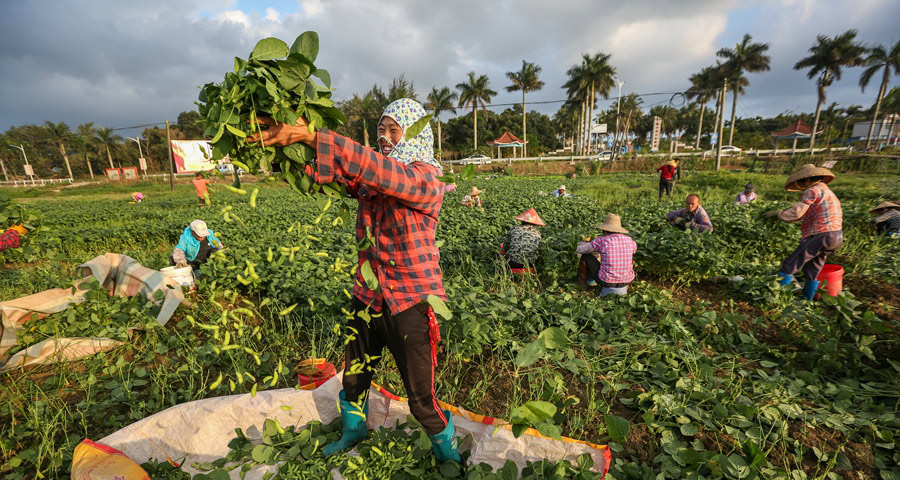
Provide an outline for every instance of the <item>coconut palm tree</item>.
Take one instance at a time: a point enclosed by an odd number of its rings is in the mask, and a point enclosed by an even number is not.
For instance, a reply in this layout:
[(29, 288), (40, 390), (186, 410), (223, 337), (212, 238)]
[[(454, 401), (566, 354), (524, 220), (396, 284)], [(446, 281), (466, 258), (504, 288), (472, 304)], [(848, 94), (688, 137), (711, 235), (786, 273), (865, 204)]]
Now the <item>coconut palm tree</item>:
[(823, 103), (826, 101), (826, 89), (836, 80), (840, 80), (843, 68), (856, 66), (863, 62), (862, 56), (867, 51), (864, 46), (856, 42), (857, 31), (852, 29), (834, 37), (828, 37), (824, 35), (818, 35), (816, 43), (808, 51), (810, 55), (797, 62), (794, 66), (795, 70), (809, 69), (807, 73), (808, 78), (812, 79), (818, 76), (817, 83), (818, 98), (815, 116), (810, 141), (810, 150), (814, 148), (817, 129)]
[(530, 91), (536, 91), (540, 90), (544, 87), (545, 83), (538, 78), (542, 68), (533, 63), (522, 60), (522, 67), (519, 71), (509, 72), (506, 73), (507, 78), (513, 83), (505, 88), (509, 92), (522, 90), (522, 111), (523, 157), (527, 157), (527, 121), (526, 98), (526, 93)]
[(631, 126), (638, 124), (643, 114), (641, 107), (643, 100), (635, 93), (631, 93), (622, 98), (620, 114), (625, 118), (623, 133), (622, 138), (623, 144), (628, 137), (628, 135)]
[(485, 75), (476, 76), (475, 72), (473, 71), (468, 73), (467, 82), (457, 84), (456, 87), (460, 92), (458, 106), (466, 108), (471, 107), (473, 111), (474, 126), (473, 147), (477, 152), (478, 144), (477, 109), (480, 105), (486, 113), (486, 105), (490, 103), (491, 97), (496, 96), (497, 92), (490, 89), (490, 85), (489, 78)]
[[(873, 136), (875, 124), (884, 98), (891, 75), (894, 74), (900, 75), (900, 40), (888, 51), (883, 45), (877, 45), (871, 48), (864, 62), (867, 67), (863, 72), (859, 80), (859, 84), (863, 92), (871, 80), (878, 71), (882, 69), (882, 79), (869, 129), (866, 143), (866, 147), (870, 146)], [(880, 138), (883, 125), (879, 125), (879, 131), (875, 138)]]
[(363, 142), (366, 147), (370, 147), (370, 140), (369, 121), (376, 122), (382, 109), (372, 92), (370, 91), (361, 97), (355, 94), (352, 98), (343, 105), (348, 117), (351, 122), (360, 122), (363, 133)]
[(697, 134), (694, 148), (698, 149), (700, 145), (700, 139), (702, 135), (702, 129), (705, 107), (708, 102), (712, 99), (715, 91), (720, 83), (717, 77), (718, 69), (714, 66), (704, 67), (700, 72), (693, 74), (690, 78), (691, 86), (685, 93), (688, 98), (698, 103), (700, 107), (700, 113), (697, 130)]
[(729, 78), (729, 83), (732, 87), (733, 99), (729, 144), (732, 144), (735, 128), (735, 119), (738, 96), (743, 93), (743, 87), (749, 86), (749, 81), (743, 76), (744, 72), (752, 73), (770, 70), (770, 58), (766, 53), (769, 48), (769, 43), (753, 43), (751, 34), (745, 34), (741, 42), (737, 43), (733, 49), (727, 48), (720, 49), (716, 55), (724, 60), (724, 70)]
[(863, 110), (862, 106), (858, 105), (850, 105), (842, 110), (842, 115), (844, 122), (841, 133), (840, 137), (842, 141), (846, 141), (846, 132), (850, 124), (855, 121), (859, 115)]
[(438, 131), (438, 146), (439, 156), (442, 157), (442, 127), (440, 117), (440, 113), (444, 111), (449, 111), (456, 114), (455, 102), (459, 96), (456, 93), (451, 91), (449, 87), (444, 87), (439, 90), (435, 87), (433, 87), (427, 98), (427, 102), (426, 106), (432, 110), (437, 123)]
[(105, 147), (110, 165), (110, 168), (114, 168), (111, 152), (111, 148), (114, 149), (122, 141), (122, 137), (114, 134), (111, 128), (97, 127), (97, 133), (96, 137), (99, 141), (101, 145)]
[(51, 137), (53, 141), (57, 146), (62, 157), (63, 157), (70, 180), (74, 178), (72, 172), (68, 156), (64, 144), (72, 138), (72, 133), (68, 125), (64, 122), (60, 122), (57, 124), (47, 120), (44, 125)]
[(593, 55), (582, 54), (582, 63), (572, 67), (566, 72), (569, 79), (563, 86), (567, 91), (570, 99), (581, 99), (582, 103), (581, 124), (577, 138), (582, 151), (590, 151), (590, 131), (592, 124), (593, 113), (596, 103), (596, 95), (600, 94), (603, 98), (608, 99), (611, 91), (615, 84), (616, 69), (609, 64), (610, 54), (597, 53)]
[(80, 124), (77, 128), (78, 134), (74, 137), (81, 147), (91, 178), (93, 179), (94, 175), (88, 154), (89, 154), (89, 149), (96, 139), (96, 132), (92, 122)]

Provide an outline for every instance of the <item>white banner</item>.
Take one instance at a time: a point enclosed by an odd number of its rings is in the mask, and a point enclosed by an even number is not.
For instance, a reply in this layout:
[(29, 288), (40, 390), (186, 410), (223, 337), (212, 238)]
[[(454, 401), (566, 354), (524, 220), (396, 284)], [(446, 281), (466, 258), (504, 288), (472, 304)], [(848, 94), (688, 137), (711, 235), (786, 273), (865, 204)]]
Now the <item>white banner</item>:
[(33, 167), (29, 164), (25, 164), (24, 167), (25, 175), (28, 176), (34, 176)]
[(662, 121), (660, 117), (654, 115), (653, 120), (653, 125), (651, 145), (651, 151), (655, 152), (659, 150), (659, 146), (661, 131), (661, 125)]
[(216, 163), (210, 160), (212, 151), (211, 147), (207, 141), (203, 140), (172, 140), (171, 142), (175, 164), (177, 169), (176, 173), (194, 172), (211, 170), (216, 167)]

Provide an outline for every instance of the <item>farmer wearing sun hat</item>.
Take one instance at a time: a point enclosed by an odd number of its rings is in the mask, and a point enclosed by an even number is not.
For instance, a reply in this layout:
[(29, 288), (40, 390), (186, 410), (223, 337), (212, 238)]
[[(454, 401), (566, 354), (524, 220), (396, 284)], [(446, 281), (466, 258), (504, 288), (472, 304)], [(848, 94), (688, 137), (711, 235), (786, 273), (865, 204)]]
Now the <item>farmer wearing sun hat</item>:
[(670, 159), (655, 170), (659, 173), (659, 195), (658, 200), (662, 199), (664, 193), (668, 196), (670, 196), (674, 185), (674, 181), (677, 171), (678, 166), (675, 160)]
[(558, 189), (553, 192), (554, 197), (561, 198), (572, 198), (572, 195), (567, 193), (565, 185), (560, 185)]
[(788, 178), (785, 187), (788, 191), (802, 192), (801, 201), (789, 208), (777, 213), (778, 218), (787, 222), (801, 222), (801, 238), (799, 246), (783, 261), (779, 274), (779, 284), (786, 285), (791, 283), (796, 272), (802, 270), (805, 278), (802, 297), (812, 301), (820, 282), (816, 279), (829, 255), (840, 247), (843, 241), (842, 228), (842, 210), (840, 202), (827, 185), (834, 179), (834, 175), (830, 170), (810, 164), (806, 164)]
[(470, 191), (470, 193), (463, 197), (461, 201), (461, 205), (468, 207), (476, 206), (479, 207), (483, 207), (482, 203), (482, 199), (479, 195), (484, 192), (480, 190), (475, 186), (473, 186)]
[[(576, 253), (582, 255), (580, 259), (587, 271), (587, 286), (595, 286), (599, 280), (601, 287), (601, 296), (612, 294), (623, 295), (627, 293), (627, 287), (635, 278), (633, 267), (633, 255), (637, 249), (636, 242), (628, 235), (628, 231), (622, 227), (620, 215), (609, 214), (601, 225), (595, 227), (604, 233), (590, 242), (580, 242), (576, 249)], [(599, 254), (598, 260), (594, 254)]]
[(199, 270), (200, 266), (206, 262), (212, 254), (219, 250), (222, 246), (221, 242), (207, 226), (206, 222), (197, 218), (189, 226), (185, 228), (179, 239), (170, 258), (171, 264), (180, 267), (191, 266), (196, 274)]
[(876, 226), (878, 233), (894, 238), (900, 238), (900, 205), (892, 202), (884, 202), (869, 211), (872, 214), (877, 215), (871, 222)]
[(521, 224), (512, 228), (506, 236), (503, 245), (504, 254), (510, 268), (517, 269), (526, 268), (526, 265), (533, 265), (538, 257), (541, 235), (536, 226), (546, 226), (533, 207), (515, 217)]
[[(367, 436), (368, 393), (384, 347), (392, 352), (407, 394), (410, 411), (423, 427), (431, 440), (434, 454), (439, 461), (460, 461), (451, 413), (441, 409), (435, 395), (434, 380), (440, 331), (434, 312), (427, 302), (429, 296), (445, 297), (435, 236), (444, 190), (440, 165), (434, 156), (432, 128), (428, 124), (417, 134), (407, 139), (407, 130), (427, 114), (417, 101), (405, 98), (393, 102), (385, 109), (377, 128), (380, 153), (327, 129), (310, 132), (306, 120), (300, 118), (294, 126), (274, 122), (271, 118), (260, 118), (260, 123), (269, 127), (248, 140), (278, 147), (301, 142), (317, 150), (315, 164), (307, 169), (319, 185), (337, 181), (358, 201), (356, 236), (360, 248), (352, 304), (355, 313), (347, 325), (348, 340), (345, 346), (345, 366), (339, 401), (343, 430), (340, 440), (326, 446), (322, 453), (329, 455), (352, 447)], [(363, 275), (366, 263), (377, 279), (377, 286), (367, 282)]]
[(0, 252), (12, 248), (18, 248), (20, 245), (21, 237), (28, 233), (28, 231), (23, 225), (14, 225), (0, 235)]

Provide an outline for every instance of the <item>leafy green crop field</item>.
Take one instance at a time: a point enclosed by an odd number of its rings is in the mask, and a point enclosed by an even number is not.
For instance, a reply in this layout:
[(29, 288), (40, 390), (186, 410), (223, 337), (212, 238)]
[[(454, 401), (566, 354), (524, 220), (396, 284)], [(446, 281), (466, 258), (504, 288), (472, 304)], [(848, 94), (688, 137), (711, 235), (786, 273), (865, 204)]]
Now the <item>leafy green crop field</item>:
[[(446, 195), (438, 233), (451, 318), (440, 321), (443, 339), (436, 388), (440, 399), (470, 410), (611, 447), (614, 459), (609, 479), (671, 478), (900, 479), (900, 456), (894, 441), (900, 434), (900, 242), (875, 237), (867, 210), (883, 199), (898, 200), (900, 177), (840, 175), (831, 185), (845, 207), (845, 244), (829, 261), (845, 267), (843, 295), (806, 304), (773, 281), (780, 261), (799, 241), (799, 227), (768, 220), (763, 212), (795, 202), (798, 196), (784, 191), (782, 176), (695, 172), (677, 184), (672, 200), (656, 201), (656, 176), (624, 172), (576, 178), (479, 177)], [(191, 186), (145, 185), (136, 188), (148, 195), (142, 204), (128, 205), (128, 189), (89, 188), (24, 193), (25, 208), (39, 214), (42, 227), (27, 253), (6, 255), (0, 274), (0, 299), (10, 299), (54, 287), (71, 286), (77, 265), (107, 251), (130, 255), (150, 268), (166, 267), (172, 246), (191, 219), (204, 218), (229, 249), (206, 265), (190, 308), (182, 307), (165, 327), (155, 326), (153, 307), (145, 302), (92, 295), (90, 302), (37, 323), (21, 339), (29, 344), (54, 335), (98, 335), (125, 339), (129, 325), (144, 325), (124, 346), (71, 364), (43, 366), (0, 374), (0, 474), (8, 478), (68, 478), (73, 448), (84, 437), (96, 439), (172, 405), (207, 397), (295, 386), (292, 366), (301, 359), (319, 355), (340, 366), (345, 322), (356, 257), (352, 227), (321, 199), (301, 197), (284, 186), (260, 184), (255, 209), (247, 197), (216, 189), (211, 207), (199, 208)], [(625, 298), (601, 298), (576, 286), (574, 247), (608, 212), (618, 213), (638, 244), (636, 281)], [(511, 279), (495, 252), (515, 215), (534, 206), (545, 221), (538, 276)], [(699, 193), (716, 229), (712, 235), (687, 234), (668, 227), (663, 216), (689, 193)], [(424, 478), (510, 478), (475, 465), (438, 469), (415, 466)], [(527, 478), (588, 478), (583, 465), (562, 465), (549, 461), (526, 468)], [(422, 438), (383, 431), (372, 434), (399, 449), (376, 461), (399, 462)], [(321, 466), (300, 447), (284, 478), (312, 478)], [(746, 208), (730, 204), (746, 181), (754, 181), (763, 201)], [(390, 360), (374, 380), (402, 396), (404, 387)], [(460, 208), (459, 200), (472, 184), (484, 190), (485, 209)], [(530, 401), (548, 402), (554, 411), (537, 419), (516, 408)], [(545, 195), (563, 182), (575, 196), (562, 201)], [(159, 465), (157, 478), (188, 478)], [(315, 435), (334, 435), (334, 426), (318, 426)], [(232, 460), (247, 462), (238, 440)], [(369, 454), (381, 445), (371, 441), (361, 448)]]

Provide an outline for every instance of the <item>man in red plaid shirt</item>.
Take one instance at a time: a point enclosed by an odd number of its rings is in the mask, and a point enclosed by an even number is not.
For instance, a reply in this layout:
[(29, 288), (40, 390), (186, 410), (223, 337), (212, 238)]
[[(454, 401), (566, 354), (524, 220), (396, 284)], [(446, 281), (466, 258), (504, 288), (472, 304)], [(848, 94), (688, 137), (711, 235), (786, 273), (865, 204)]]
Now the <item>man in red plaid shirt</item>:
[[(423, 426), (432, 441), (434, 453), (439, 461), (460, 461), (453, 423), (449, 412), (439, 408), (434, 389), (434, 374), (440, 331), (433, 311), (426, 301), (429, 294), (444, 298), (438, 248), (434, 241), (444, 188), (438, 178), (441, 174), (439, 163), (434, 159), (432, 129), (428, 126), (413, 138), (404, 139), (406, 130), (425, 115), (424, 108), (412, 99), (399, 99), (387, 107), (378, 126), (380, 153), (325, 129), (310, 134), (303, 118), (294, 126), (276, 123), (264, 117), (259, 121), (269, 129), (248, 139), (278, 146), (301, 142), (317, 149), (317, 164), (313, 173), (316, 182), (322, 184), (338, 181), (358, 200), (356, 235), (361, 246), (353, 295), (354, 318), (348, 322), (348, 342), (345, 349), (345, 368), (340, 403), (343, 426), (342, 439), (325, 447), (324, 454), (329, 455), (352, 447), (367, 435), (366, 419), (371, 381), (384, 347), (390, 350), (399, 369), (409, 400), (410, 411)], [(378, 287), (370, 288), (361, 274), (366, 263), (378, 279)]]
[(802, 269), (805, 280), (803, 291), (803, 297), (808, 300), (813, 300), (820, 283), (817, 278), (823, 267), (829, 254), (838, 249), (843, 242), (842, 227), (842, 208), (839, 200), (826, 184), (833, 180), (834, 176), (830, 170), (807, 163), (787, 179), (785, 188), (790, 191), (803, 191), (801, 201), (786, 210), (776, 213), (781, 220), (789, 222), (801, 222), (801, 241), (797, 248), (783, 262), (779, 273), (781, 285), (787, 285), (791, 283), (796, 272)]
[(621, 218), (614, 214), (609, 214), (604, 222), (597, 227), (605, 234), (598, 237), (591, 242), (580, 242), (575, 251), (581, 255), (580, 270), (586, 272), (586, 285), (595, 286), (599, 280), (602, 287), (601, 296), (611, 294), (624, 295), (627, 291), (627, 287), (635, 278), (633, 267), (633, 255), (637, 249), (636, 243), (627, 235), (628, 231), (621, 226)]
[(20, 225), (15, 225), (2, 234), (0, 234), (0, 252), (12, 248), (18, 248), (20, 245), (21, 237), (27, 233), (27, 229)]

